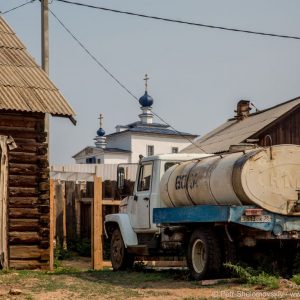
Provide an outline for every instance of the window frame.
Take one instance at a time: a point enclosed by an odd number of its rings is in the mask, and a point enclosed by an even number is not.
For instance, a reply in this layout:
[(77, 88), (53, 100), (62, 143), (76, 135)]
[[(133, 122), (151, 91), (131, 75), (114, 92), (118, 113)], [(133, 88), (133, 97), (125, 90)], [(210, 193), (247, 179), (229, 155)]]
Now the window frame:
[[(179, 153), (179, 148), (178, 147), (171, 147), (171, 152), (173, 154)], [(176, 150), (175, 149), (176, 149)], [(175, 151), (174, 150), (175, 150)]]
[[(154, 154), (154, 145), (147, 145), (146, 148), (147, 156), (153, 156)], [(149, 154), (149, 148), (152, 147), (152, 154)]]
[[(136, 189), (137, 193), (151, 191), (153, 175), (153, 162), (146, 162), (140, 166), (139, 170), (139, 174), (137, 182), (137, 187)], [(149, 187), (148, 189), (141, 189), (141, 177), (145, 176), (144, 175), (144, 168), (146, 165), (150, 165), (151, 167), (151, 176), (150, 180)]]

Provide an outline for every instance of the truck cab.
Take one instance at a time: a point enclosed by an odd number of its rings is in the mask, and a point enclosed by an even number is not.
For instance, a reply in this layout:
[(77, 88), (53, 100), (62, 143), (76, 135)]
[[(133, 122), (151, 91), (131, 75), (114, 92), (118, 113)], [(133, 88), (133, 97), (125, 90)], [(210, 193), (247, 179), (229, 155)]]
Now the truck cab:
[[(132, 263), (135, 256), (164, 255), (166, 251), (161, 251), (159, 245), (161, 229), (153, 221), (153, 209), (165, 207), (160, 198), (160, 181), (165, 171), (174, 165), (184, 161), (200, 159), (211, 155), (208, 154), (163, 154), (141, 158), (138, 166), (135, 184), (133, 194), (126, 197), (121, 201), (120, 213), (107, 215), (105, 218), (105, 234), (111, 241), (111, 252), (112, 264), (114, 269), (123, 269), (129, 267)], [(118, 186), (121, 190), (123, 184), (124, 176), (118, 173)], [(119, 257), (114, 259), (114, 254)]]
[(126, 198), (122, 204), (123, 208), (122, 211), (127, 214), (133, 229), (136, 233), (151, 232), (155, 232), (159, 230), (154, 222), (153, 224), (153, 209), (156, 208), (164, 207), (164, 205), (160, 199), (160, 181), (162, 176), (165, 172), (167, 170), (174, 165), (180, 162), (208, 156), (207, 154), (170, 154), (153, 156), (142, 158), (137, 171), (137, 177), (135, 183), (133, 195)]

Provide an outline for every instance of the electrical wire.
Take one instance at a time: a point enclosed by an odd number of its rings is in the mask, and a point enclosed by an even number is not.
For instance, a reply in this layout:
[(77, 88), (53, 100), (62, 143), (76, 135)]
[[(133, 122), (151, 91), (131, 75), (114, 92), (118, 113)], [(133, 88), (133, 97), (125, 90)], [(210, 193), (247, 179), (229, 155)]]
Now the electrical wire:
[[(51, 14), (58, 22), (64, 29), (77, 43), (92, 59), (99, 66), (121, 87), (122, 88), (132, 97), (137, 101), (139, 101), (138, 97), (133, 94), (118, 78), (109, 71), (107, 67), (96, 58), (94, 54), (92, 54), (90, 50), (88, 50), (86, 46), (74, 35), (71, 31), (54, 12), (49, 8), (49, 11)], [(171, 125), (156, 113), (153, 110), (152, 112), (158, 119), (171, 128), (176, 132), (176, 134), (182, 137), (188, 141), (200, 150), (205, 153), (206, 153), (206, 151), (200, 147), (200, 146), (194, 143), (193, 140), (188, 137), (177, 130)]]
[(222, 30), (241, 33), (242, 33), (265, 36), (280, 38), (300, 40), (300, 36), (295, 36), (278, 34), (247, 30), (242, 29), (219, 26), (200, 23), (193, 22), (174, 19), (142, 14), (128, 11), (124, 11), (97, 6), (86, 4), (78, 2), (63, 0), (57, 0), (55, 1), (78, 6), (80, 6), (105, 11), (133, 16), (163, 21), (181, 24), (207, 28), (214, 29)]
[(28, 1), (18, 6), (12, 8), (6, 11), (2, 12), (0, 10), (0, 15), (3, 15), (18, 9), (19, 8), (20, 8), (28, 4), (35, 2), (37, 0), (31, 0), (29, 1)]

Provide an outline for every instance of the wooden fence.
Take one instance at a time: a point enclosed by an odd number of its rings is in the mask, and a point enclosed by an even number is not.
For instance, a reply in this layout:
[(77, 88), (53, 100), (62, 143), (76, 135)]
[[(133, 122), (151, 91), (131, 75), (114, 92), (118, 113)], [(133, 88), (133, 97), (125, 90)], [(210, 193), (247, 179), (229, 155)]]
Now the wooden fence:
[(83, 182), (77, 183), (74, 181), (58, 181), (51, 180), (51, 187), (53, 195), (53, 231), (52, 235), (57, 247), (61, 247), (64, 249), (74, 250), (74, 245), (78, 244), (83, 239), (91, 242), (91, 246), (92, 266), (98, 269), (101, 264), (98, 262), (100, 257), (103, 258), (103, 253), (105, 249), (104, 244), (104, 234), (103, 227), (105, 215), (118, 212), (120, 203), (119, 196), (116, 191), (116, 183), (111, 181), (102, 182), (101, 178), (95, 177), (94, 182)]

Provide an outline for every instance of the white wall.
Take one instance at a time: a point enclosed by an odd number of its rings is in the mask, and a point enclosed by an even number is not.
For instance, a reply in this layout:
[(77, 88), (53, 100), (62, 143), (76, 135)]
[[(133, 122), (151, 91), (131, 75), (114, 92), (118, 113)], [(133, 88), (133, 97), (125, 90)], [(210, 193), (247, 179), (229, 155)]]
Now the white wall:
[(78, 164), (86, 164), (86, 158), (77, 158), (76, 160), (75, 158), (75, 163)]
[(139, 155), (147, 156), (147, 145), (154, 145), (154, 154), (166, 154), (171, 153), (173, 147), (178, 147), (178, 152), (179, 152), (191, 143), (187, 140), (179, 136), (172, 136), (149, 134), (145, 135), (137, 133), (127, 132), (118, 134), (107, 137), (107, 148), (117, 148), (132, 151), (132, 153), (105, 153), (104, 155), (96, 149), (93, 149), (93, 153), (86, 155), (84, 151), (76, 159), (76, 163), (86, 163), (86, 157), (91, 157), (95, 155), (96, 159), (101, 158), (101, 163), (109, 164), (128, 163), (137, 163), (139, 160)]
[(147, 145), (154, 145), (154, 155), (171, 153), (173, 147), (178, 147), (178, 151), (179, 151), (191, 144), (189, 141), (183, 138), (175, 136), (173, 137), (162, 136), (152, 135), (153, 136), (147, 135), (142, 135), (134, 134), (132, 137), (132, 149), (131, 162), (138, 162), (140, 154), (147, 157)]
[(81, 156), (76, 158), (75, 160), (76, 164), (86, 164), (86, 158), (93, 157), (93, 155), (96, 159), (96, 163), (98, 163), (98, 159), (102, 160), (101, 161), (101, 164), (114, 164), (125, 163), (129, 163), (131, 159), (131, 153), (111, 153), (107, 152), (109, 153), (96, 153), (90, 154), (86, 156), (82, 155)]
[(101, 163), (108, 164), (116, 164), (125, 163), (129, 163), (131, 158), (130, 155), (132, 153), (105, 153), (104, 158), (104, 162)]
[(131, 151), (132, 146), (131, 141), (131, 136), (129, 132), (123, 132), (125, 133), (115, 134), (117, 135), (107, 136), (106, 142), (107, 140), (107, 148), (116, 148), (120, 149), (127, 150)]

